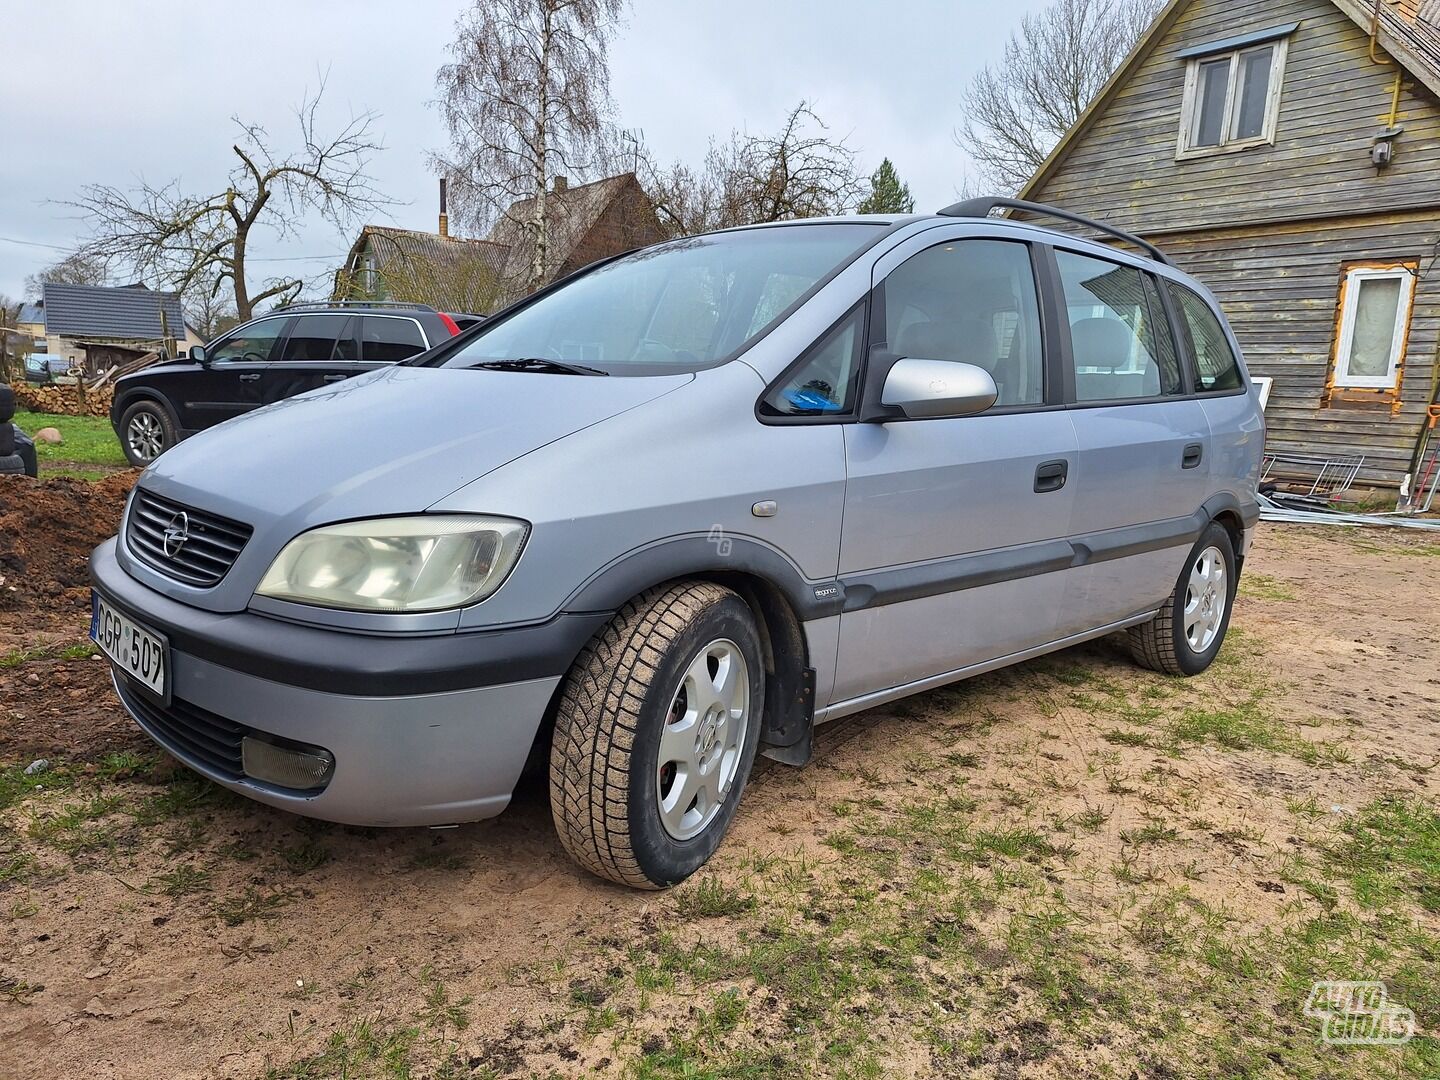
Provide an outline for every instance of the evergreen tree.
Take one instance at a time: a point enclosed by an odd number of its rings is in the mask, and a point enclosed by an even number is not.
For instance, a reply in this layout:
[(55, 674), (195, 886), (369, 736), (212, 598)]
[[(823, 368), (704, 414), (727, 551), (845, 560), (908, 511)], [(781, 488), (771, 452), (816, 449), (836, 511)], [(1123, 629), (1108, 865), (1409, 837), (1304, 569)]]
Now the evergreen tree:
[(870, 179), (871, 192), (859, 206), (858, 212), (864, 214), (908, 214), (914, 212), (914, 200), (907, 185), (901, 182), (891, 161), (886, 157)]

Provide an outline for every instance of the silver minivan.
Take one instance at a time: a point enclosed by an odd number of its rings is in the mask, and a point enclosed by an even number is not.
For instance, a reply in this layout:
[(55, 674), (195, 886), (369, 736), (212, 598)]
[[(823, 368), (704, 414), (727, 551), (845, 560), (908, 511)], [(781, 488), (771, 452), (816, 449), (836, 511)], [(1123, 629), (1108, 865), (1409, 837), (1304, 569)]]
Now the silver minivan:
[[(188, 766), (236, 792), (301, 814), (361, 825), (439, 825), (491, 817), (504, 809), (527, 762), (548, 762), (554, 820), (567, 851), (594, 873), (638, 888), (684, 880), (714, 853), (733, 817), (757, 753), (803, 766), (817, 723), (1121, 630), (1140, 664), (1176, 676), (1203, 672), (1221, 648), (1241, 566), (1258, 516), (1256, 486), (1265, 428), (1235, 341), (1212, 295), (1142, 240), (1058, 210), (989, 198), (924, 216), (831, 218), (736, 229), (666, 243), (594, 264), (415, 359), (246, 414), (179, 444), (139, 477), (118, 535), (95, 551), (93, 636), (112, 661), (119, 699), (147, 733)], [(997, 205), (1078, 220), (1146, 252), (1145, 257), (990, 213)]]

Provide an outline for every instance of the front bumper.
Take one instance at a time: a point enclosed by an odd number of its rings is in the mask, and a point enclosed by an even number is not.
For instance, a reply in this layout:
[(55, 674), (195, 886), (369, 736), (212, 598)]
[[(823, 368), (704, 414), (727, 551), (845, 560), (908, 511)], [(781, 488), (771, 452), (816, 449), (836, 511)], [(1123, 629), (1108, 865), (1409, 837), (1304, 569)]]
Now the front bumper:
[[(494, 816), (506, 807), (558, 683), (585, 639), (609, 617), (601, 613), (563, 617), (541, 627), (463, 634), (384, 636), (302, 627), (250, 613), (217, 614), (179, 604), (136, 582), (117, 565), (112, 539), (95, 551), (91, 565), (95, 587), (110, 603), (169, 637), (172, 702), (162, 707), (116, 676), (122, 704), (142, 728), (183, 763), (220, 784), (262, 802), (305, 815), (349, 824), (385, 826), (445, 824)], [(228, 746), (249, 732), (327, 749), (335, 758), (334, 774), (320, 792), (301, 792), (278, 788), (244, 775)]]

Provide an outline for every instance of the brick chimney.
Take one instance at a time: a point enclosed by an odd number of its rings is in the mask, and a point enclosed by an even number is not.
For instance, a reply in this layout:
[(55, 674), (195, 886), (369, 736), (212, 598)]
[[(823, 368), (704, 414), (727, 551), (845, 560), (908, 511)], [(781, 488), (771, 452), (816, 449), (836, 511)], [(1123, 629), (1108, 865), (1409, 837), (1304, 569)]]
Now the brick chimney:
[(568, 191), (568, 178), (563, 175), (556, 175), (553, 180), (553, 192), (558, 194)]
[(442, 176), (439, 180), (439, 207), (438, 234), (443, 237), (448, 237), (447, 190), (447, 180)]

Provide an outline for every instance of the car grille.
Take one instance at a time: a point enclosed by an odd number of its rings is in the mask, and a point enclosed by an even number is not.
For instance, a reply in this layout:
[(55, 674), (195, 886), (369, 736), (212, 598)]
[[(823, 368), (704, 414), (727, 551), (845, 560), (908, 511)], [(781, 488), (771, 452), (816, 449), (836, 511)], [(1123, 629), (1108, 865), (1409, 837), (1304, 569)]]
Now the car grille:
[[(223, 579), (251, 536), (252, 530), (249, 526), (167, 500), (137, 488), (131, 504), (127, 525), (127, 544), (132, 554), (151, 567), (170, 577), (190, 585), (212, 587)], [(177, 548), (173, 543), (169, 554), (166, 550), (165, 532), (171, 525), (185, 525), (187, 536)]]
[(148, 734), (168, 750), (187, 762), (192, 759), (199, 766), (228, 780), (238, 780), (244, 777), (241, 742), (251, 729), (178, 699), (172, 699), (169, 706), (158, 705), (130, 688), (122, 676), (115, 680), (117, 692), (127, 708)]

